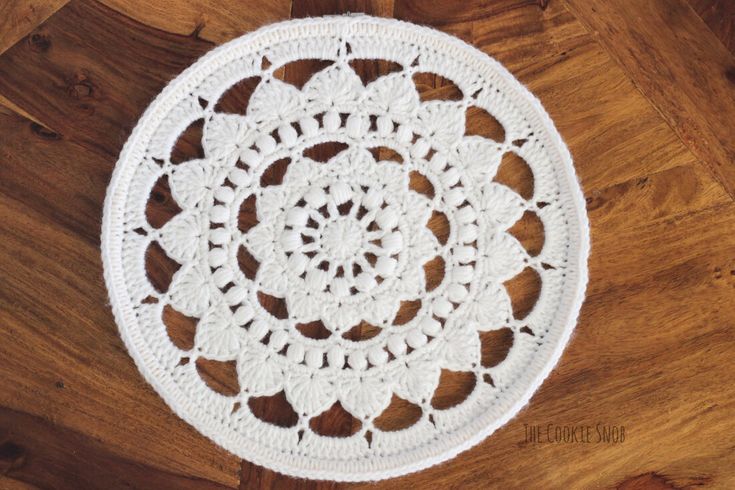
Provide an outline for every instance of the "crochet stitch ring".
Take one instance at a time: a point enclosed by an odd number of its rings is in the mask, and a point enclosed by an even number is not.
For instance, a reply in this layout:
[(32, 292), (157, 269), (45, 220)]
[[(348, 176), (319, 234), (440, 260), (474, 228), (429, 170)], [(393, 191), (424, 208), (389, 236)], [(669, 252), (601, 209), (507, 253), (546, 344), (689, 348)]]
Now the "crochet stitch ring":
[[(284, 22), (264, 28), (214, 49), (170, 83), (145, 112), (123, 150), (109, 187), (104, 212), (102, 250), (107, 287), (121, 336), (143, 375), (179, 416), (226, 449), (249, 461), (298, 477), (352, 481), (391, 478), (437, 464), (478, 443), (518, 412), (556, 363), (574, 327), (586, 286), (589, 233), (583, 198), (568, 151), (540, 103), (495, 60), (451, 36), (403, 22), (362, 16), (339, 16)], [(538, 301), (522, 321), (515, 318), (504, 283), (530, 267), (542, 282)], [(473, 391), (458, 405), (440, 410), (430, 404), (443, 370), (470, 372), (477, 379)], [(231, 397), (210, 389), (188, 358), (236, 362), (239, 392)], [(511, 151), (524, 160), (533, 174), (533, 195), (527, 199), (494, 179), (503, 155)], [(309, 421), (338, 403), (360, 422), (360, 429), (349, 437), (328, 437), (312, 431)], [(181, 212), (159, 229), (148, 223), (145, 211), (154, 183), (165, 176)], [(296, 424), (286, 428), (260, 419), (249, 408), (248, 399), (282, 393), (297, 415)], [(146, 251), (155, 242), (180, 266), (166, 292), (155, 290), (146, 274)], [(415, 73), (432, 73), (452, 80), (461, 91), (461, 99), (422, 102), (412, 79)], [(395, 395), (417, 406), (423, 414), (412, 425), (396, 431), (378, 429), (374, 423)], [(161, 314), (166, 306), (198, 320), (193, 348), (183, 351), (170, 340)], [(513, 344), (505, 360), (493, 367), (482, 366), (480, 333), (503, 328), (513, 331)], [(169, 155), (181, 133), (194, 121), (203, 121), (203, 158), (173, 164)], [(533, 257), (507, 230), (527, 212), (536, 213), (543, 225), (543, 249)], [(465, 112), (472, 106), (488, 112), (505, 128), (504, 141), (465, 135)], [(217, 101), (235, 82), (259, 78), (244, 115), (215, 112)], [(273, 76), (284, 65), (304, 58), (330, 61), (300, 89)], [(349, 65), (355, 59), (394, 61), (400, 68), (365, 85)], [(324, 164), (305, 156), (306, 149), (328, 142), (341, 143), (347, 148)], [(444, 277), (439, 285), (428, 289), (423, 265), (438, 256), (444, 261)], [(259, 292), (284, 299), (288, 314), (279, 319), (260, 306)], [(291, 161), (281, 183), (263, 186), (261, 176), (275, 161)], [(254, 198), (258, 224), (244, 230), (237, 225), (241, 204)], [(364, 321), (378, 328), (376, 336), (356, 342), (342, 334)], [(440, 241), (426, 226), (433, 213), (444, 214), (450, 233)], [(329, 335), (318, 340), (300, 334), (297, 325), (321, 320)], [(419, 301), (418, 313), (404, 325), (393, 325), (403, 301)], [(410, 172), (419, 172), (434, 188), (429, 196), (408, 188)], [(257, 272), (246, 275), (238, 265), (238, 252), (244, 248), (259, 264)], [(402, 162), (378, 159), (370, 148), (390, 148)]]

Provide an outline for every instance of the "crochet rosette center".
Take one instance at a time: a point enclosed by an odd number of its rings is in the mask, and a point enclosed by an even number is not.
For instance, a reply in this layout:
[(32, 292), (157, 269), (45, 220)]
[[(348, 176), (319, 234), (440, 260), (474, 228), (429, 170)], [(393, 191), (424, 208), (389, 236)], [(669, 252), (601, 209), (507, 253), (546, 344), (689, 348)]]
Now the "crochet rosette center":
[(363, 242), (363, 230), (355, 219), (350, 217), (339, 217), (326, 223), (323, 230), (320, 241), (322, 248), (324, 254), (337, 260), (340, 266), (344, 265), (346, 259), (356, 256), (360, 250)]
[[(103, 254), (107, 283), (121, 334), (142, 372), (178, 414), (227, 449), (254, 462), (295, 476), (344, 480), (378, 479), (403, 474), (437, 463), (478, 442), (516, 413), (552, 368), (575, 323), (585, 287), (588, 234), (584, 205), (568, 151), (539, 103), (495, 61), (452, 37), (409, 24), (366, 17), (334, 17), (276, 24), (215, 49), (171, 83), (147, 111), (122, 152), (108, 193), (103, 228)], [(178, 211), (160, 227), (147, 220), (152, 189), (166, 179)], [(198, 370), (199, 360), (235, 365), (237, 389), (225, 394), (210, 385)], [(322, 434), (315, 420), (338, 405), (352, 417), (354, 430), (340, 437)], [(154, 245), (177, 265), (166, 288), (154, 287), (147, 266)], [(201, 154), (179, 161), (172, 156), (178, 140), (193, 126), (201, 127)], [(537, 297), (522, 315), (516, 307), (517, 287), (508, 286), (527, 273), (538, 279)], [(521, 162), (533, 182), (530, 193), (521, 190), (499, 171), (510, 158)], [(495, 139), (470, 133), (467, 121), (480, 110), (504, 130)], [(284, 399), (294, 416), (279, 422), (253, 409), (253, 402)], [(197, 328), (189, 344), (171, 336), (170, 311), (194, 320)], [(325, 63), (302, 84), (288, 83), (291, 63), (316, 59)], [(444, 400), (453, 385), (442, 381), (447, 371), (467, 374), (471, 389), (448, 405)], [(253, 90), (236, 113), (221, 109), (221, 101), (245, 80)], [(490, 362), (487, 357), (501, 329), (513, 338), (503, 359)], [(416, 415), (400, 424), (383, 422), (384, 414), (395, 404), (410, 407)], [(441, 84), (426, 90), (419, 82), (428, 76), (453, 83), (461, 95), (445, 98)], [(365, 83), (354, 64), (374, 61), (377, 77)], [(530, 254), (526, 239), (535, 233), (543, 245)], [(532, 215), (543, 231), (521, 224)], [(331, 157), (319, 159), (327, 147), (339, 148)]]

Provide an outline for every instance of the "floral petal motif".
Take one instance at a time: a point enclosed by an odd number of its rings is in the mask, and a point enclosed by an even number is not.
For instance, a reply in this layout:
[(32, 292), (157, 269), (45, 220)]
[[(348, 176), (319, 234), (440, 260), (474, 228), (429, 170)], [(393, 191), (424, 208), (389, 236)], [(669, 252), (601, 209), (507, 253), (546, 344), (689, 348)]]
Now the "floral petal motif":
[(486, 257), (483, 262), (488, 273), (494, 277), (500, 282), (504, 282), (518, 274), (522, 271), (525, 266), (524, 259), (527, 255), (521, 244), (513, 237), (505, 233), (497, 233), (489, 237), (485, 249)]
[(458, 146), (457, 151), (459, 156), (457, 164), (465, 169), (471, 181), (480, 184), (488, 182), (494, 178), (502, 159), (503, 152), (499, 144), (491, 140), (478, 136), (464, 137)]
[(435, 141), (446, 146), (450, 146), (461, 138), (465, 130), (465, 110), (462, 104), (457, 102), (437, 101), (433, 101), (422, 104), (417, 114), (421, 129), (427, 133), (427, 136), (431, 136), (431, 141)]
[(366, 89), (365, 108), (370, 112), (381, 114), (389, 113), (392, 115), (409, 116), (419, 107), (419, 95), (411, 79), (402, 73), (396, 73), (379, 78), (368, 85)]
[(430, 399), (431, 399), (439, 382), (441, 370), (438, 364), (424, 360), (407, 362), (407, 369), (401, 370), (395, 387), (395, 391), (398, 396), (415, 404), (421, 404)]
[(386, 382), (382, 382), (375, 376), (366, 376), (361, 379), (345, 379), (340, 385), (339, 399), (344, 408), (354, 416), (361, 420), (367, 420), (377, 416), (385, 410), (390, 403), (392, 392), (391, 388)]
[(467, 323), (460, 325), (456, 325), (444, 339), (444, 344), (441, 348), (441, 354), (443, 358), (443, 367), (450, 370), (457, 371), (470, 371), (479, 362), (480, 356), (480, 340), (478, 332)]
[(261, 264), (267, 261), (274, 260), (275, 231), (272, 223), (262, 221), (250, 229), (244, 237), (244, 241), (248, 250)]
[(310, 294), (302, 288), (296, 288), (288, 298), (287, 305), (288, 310), (293, 316), (298, 318), (304, 322), (318, 321), (321, 304), (318, 299), (312, 294)]
[(240, 351), (242, 344), (246, 337), (244, 330), (236, 325), (229, 310), (224, 304), (219, 307), (210, 308), (198, 324), (195, 337), (195, 342), (205, 356), (210, 359), (221, 360), (227, 360), (234, 359)]
[(241, 390), (245, 391), (252, 396), (266, 396), (275, 394), (283, 389), (284, 375), (280, 366), (275, 360), (271, 358), (271, 354), (256, 349), (250, 348), (242, 351), (237, 363), (238, 379)]
[(363, 316), (363, 311), (357, 308), (356, 305), (349, 303), (339, 305), (334, 303), (323, 306), (324, 312), (322, 320), (326, 328), (333, 332), (339, 332), (349, 328), (360, 323)]
[(307, 158), (303, 158), (293, 162), (289, 165), (283, 180), (283, 185), (294, 187), (300, 187), (308, 185), (310, 177), (318, 174), (320, 164)]
[(507, 321), (512, 317), (512, 308), (510, 299), (505, 289), (502, 285), (492, 284), (476, 296), (467, 309), (467, 314), (477, 325), (478, 330), (483, 331), (487, 331), (499, 329), (507, 325)]
[(245, 117), (234, 114), (225, 114), (215, 113), (205, 122), (202, 140), (202, 144), (205, 154), (209, 158), (224, 158), (232, 156), (239, 151), (238, 144), (244, 141), (250, 128)]
[(262, 263), (258, 271), (258, 278), (263, 289), (270, 294), (278, 296), (282, 296), (287, 292), (289, 279), (286, 270), (280, 262), (274, 260)]
[(174, 275), (169, 291), (172, 306), (179, 311), (188, 316), (200, 317), (205, 311), (209, 303), (210, 297), (209, 285), (203, 272), (195, 265), (183, 267)]
[(203, 160), (192, 160), (176, 166), (170, 179), (172, 195), (180, 206), (187, 208), (194, 208), (203, 198), (206, 194), (208, 190), (214, 183), (215, 165), (210, 161), (205, 159)]
[(308, 374), (295, 373), (287, 377), (285, 384), (285, 391), (287, 399), (297, 413), (309, 416), (315, 416), (329, 408), (336, 401), (337, 395), (337, 391), (332, 383), (321, 376), (312, 376)]
[(481, 191), (481, 198), (480, 202), (482, 209), (488, 211), (482, 215), (486, 217), (486, 221), (502, 230), (506, 230), (521, 218), (525, 210), (526, 202), (516, 193), (511, 189), (504, 185), (492, 182), (482, 186)]
[(270, 186), (265, 188), (257, 199), (257, 212), (259, 221), (263, 222), (272, 220), (274, 218), (281, 212), (286, 203), (288, 196), (282, 186)]
[(418, 230), (412, 238), (413, 242), (412, 242), (408, 251), (409, 253), (409, 260), (413, 263), (423, 265), (426, 261), (431, 259), (436, 256), (440, 249), (440, 245), (434, 234), (428, 229), (428, 228), (424, 227)]
[(364, 320), (372, 325), (383, 325), (390, 321), (395, 317), (400, 305), (400, 304), (393, 295), (380, 294), (371, 299), (366, 305), (362, 313)]
[(271, 79), (259, 84), (252, 95), (249, 102), (247, 110), (247, 115), (257, 121), (261, 122), (286, 119), (298, 109), (302, 101), (302, 93), (292, 85), (283, 82), (277, 79)]
[(335, 64), (317, 73), (304, 85), (303, 92), (308, 100), (327, 107), (337, 107), (342, 108), (350, 106), (356, 103), (364, 88), (360, 79), (350, 67), (339, 64)]
[(400, 290), (401, 295), (407, 298), (411, 298), (416, 297), (423, 293), (424, 285), (425, 287), (424, 271), (422, 265), (424, 264), (420, 261), (417, 266), (409, 266), (403, 271), (400, 277)]
[[(329, 170), (338, 176), (348, 177), (352, 175), (359, 169), (364, 169), (371, 165), (375, 165), (375, 161), (371, 153), (364, 148), (350, 147), (331, 158), (328, 163), (328, 166), (333, 167)], [(320, 168), (316, 166), (317, 175), (322, 173)]]
[(173, 218), (159, 231), (160, 235), (159, 242), (169, 257), (180, 263), (188, 262), (194, 257), (197, 251), (201, 227), (196, 216), (192, 213), (185, 211), (180, 213)]
[(405, 189), (409, 181), (409, 177), (404, 167), (397, 163), (386, 161), (377, 163), (375, 176), (380, 183), (384, 185), (387, 196), (400, 195), (402, 189)]
[(411, 192), (406, 195), (406, 201), (404, 206), (407, 222), (414, 223), (418, 226), (425, 226), (432, 214), (432, 209), (430, 205), (430, 201), (423, 195), (415, 192)]

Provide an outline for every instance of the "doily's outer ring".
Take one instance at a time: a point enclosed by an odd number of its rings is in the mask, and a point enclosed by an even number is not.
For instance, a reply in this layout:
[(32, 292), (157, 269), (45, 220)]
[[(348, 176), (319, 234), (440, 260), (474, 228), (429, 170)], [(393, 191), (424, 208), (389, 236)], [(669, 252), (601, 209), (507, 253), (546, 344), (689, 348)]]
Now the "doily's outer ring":
[[(176, 414), (222, 447), (249, 461), (295, 477), (345, 481), (377, 480), (399, 476), (438, 464), (477, 444), (513, 417), (526, 404), (557, 362), (576, 323), (587, 283), (587, 260), (589, 252), (589, 230), (584, 200), (568, 150), (540, 102), (500, 64), (482, 52), (456, 38), (434, 30), (400, 21), (360, 16), (336, 16), (283, 22), (262, 28), (212, 50), (171, 82), (156, 98), (143, 115), (124, 147), (108, 188), (104, 209), (101, 244), (105, 278), (115, 318), (126, 346), (142, 374)], [(145, 157), (142, 143), (150, 139), (162, 116), (193, 89), (214, 68), (282, 39), (327, 34), (347, 34), (355, 32), (366, 32), (417, 45), (434, 46), (474, 68), (478, 74), (493, 72), (514, 90), (513, 96), (526, 105), (528, 120), (545, 130), (540, 136), (556, 167), (561, 184), (570, 190), (566, 204), (571, 212), (569, 257), (573, 259), (557, 315), (559, 325), (549, 332), (533, 358), (508, 390), (501, 393), (493, 407), (454, 432), (444, 435), (432, 445), (425, 445), (399, 455), (352, 462), (338, 461), (314, 461), (295, 454), (284, 454), (272, 448), (262, 447), (232, 431), (222, 430), (204, 408), (188, 397), (159, 365), (157, 359), (144, 339), (131, 301), (126, 293), (125, 278), (122, 264), (123, 214), (129, 184), (136, 166)]]

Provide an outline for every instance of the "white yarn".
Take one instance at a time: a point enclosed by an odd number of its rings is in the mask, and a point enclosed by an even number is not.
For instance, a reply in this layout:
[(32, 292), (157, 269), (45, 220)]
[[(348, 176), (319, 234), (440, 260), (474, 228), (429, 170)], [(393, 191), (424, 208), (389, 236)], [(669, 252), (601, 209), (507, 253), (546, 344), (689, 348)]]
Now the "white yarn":
[[(124, 148), (108, 190), (103, 223), (102, 250), (107, 285), (121, 335), (144, 376), (179, 416), (228, 450), (252, 462), (298, 477), (353, 481), (389, 478), (440, 463), (477, 443), (516, 414), (554, 366), (574, 326), (586, 286), (589, 237), (585, 207), (569, 153), (539, 102), (497, 62), (453, 37), (408, 23), (353, 15), (291, 21), (266, 27), (214, 49), (168, 85), (146, 111)], [(202, 381), (193, 362), (180, 365), (181, 358), (236, 361), (241, 393), (231, 397), (215, 392)], [(527, 267), (535, 269), (542, 281), (540, 297), (524, 321), (515, 320), (504, 283)], [(475, 373), (475, 390), (461, 404), (442, 411), (430, 405), (442, 369)], [(533, 197), (527, 200), (492, 179), (505, 152), (515, 152), (527, 162), (534, 175)], [(256, 418), (247, 405), (249, 397), (273, 395), (283, 390), (300, 419), (294, 428), (279, 427)], [(166, 174), (181, 212), (158, 231), (146, 221), (145, 209), (153, 183)], [(338, 401), (363, 424), (353, 437), (326, 437), (312, 432), (308, 422)], [(145, 275), (145, 250), (154, 240), (181, 266), (166, 293), (157, 293)], [(394, 394), (419, 406), (424, 413), (414, 425), (399, 431), (381, 431), (373, 425)], [(417, 72), (432, 72), (452, 80), (464, 94), (462, 100), (421, 102), (411, 78)], [(169, 338), (161, 316), (165, 305), (199, 319), (193, 349), (182, 352)], [(507, 358), (494, 368), (481, 366), (479, 332), (510, 327), (515, 339)], [(544, 250), (532, 257), (507, 230), (527, 209), (538, 214), (544, 226)], [(197, 119), (204, 119), (204, 158), (173, 165), (169, 155), (180, 133)], [(248, 77), (262, 77), (243, 116), (214, 112), (215, 103), (232, 84)], [(274, 70), (291, 61), (308, 58), (333, 61), (300, 90), (273, 77)], [(505, 142), (465, 135), (465, 110), (471, 105), (487, 110), (505, 127)], [(389, 59), (404, 68), (364, 85), (348, 64), (351, 59)], [(333, 140), (349, 147), (325, 164), (303, 156), (304, 149)], [(259, 224), (244, 232), (237, 229), (240, 203), (254, 194)], [(423, 265), (438, 255), (445, 261), (445, 274), (440, 286), (427, 291)], [(281, 185), (261, 186), (261, 175), (274, 161), (292, 159)], [(289, 317), (278, 320), (258, 302), (258, 291), (285, 299)], [(442, 245), (425, 225), (435, 210), (448, 217), (450, 234)], [(375, 337), (356, 343), (341, 336), (363, 320), (381, 329)], [(422, 302), (417, 315), (405, 325), (391, 325), (402, 300)], [(320, 320), (332, 334), (321, 340), (303, 337), (295, 325)], [(261, 265), (252, 281), (238, 267), (237, 254), (242, 245)], [(433, 198), (408, 189), (410, 171), (422, 173), (433, 185)], [(377, 161), (367, 149), (386, 146), (401, 155), (403, 162)]]

